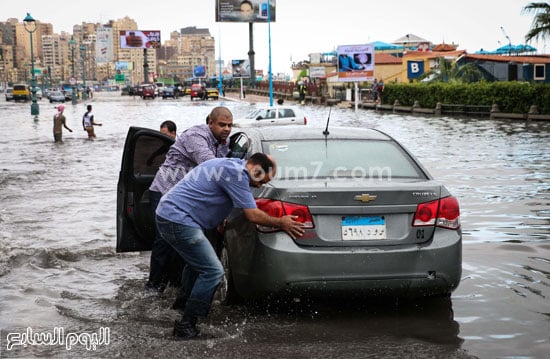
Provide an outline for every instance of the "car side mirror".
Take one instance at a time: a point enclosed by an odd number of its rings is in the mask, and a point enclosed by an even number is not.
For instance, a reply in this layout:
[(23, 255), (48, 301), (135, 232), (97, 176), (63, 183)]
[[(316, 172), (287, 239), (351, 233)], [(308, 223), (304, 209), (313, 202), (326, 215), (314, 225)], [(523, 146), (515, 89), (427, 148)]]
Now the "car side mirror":
[(229, 148), (229, 152), (227, 157), (231, 158), (235, 158), (244, 159), (249, 149), (250, 145), (250, 140), (246, 134), (240, 132), (230, 136)]

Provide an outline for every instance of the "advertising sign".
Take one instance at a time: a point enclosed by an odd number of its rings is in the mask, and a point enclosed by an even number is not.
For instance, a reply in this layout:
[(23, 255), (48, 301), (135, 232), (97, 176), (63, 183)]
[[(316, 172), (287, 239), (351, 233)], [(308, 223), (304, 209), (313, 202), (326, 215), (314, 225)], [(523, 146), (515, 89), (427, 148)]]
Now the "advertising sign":
[(346, 45), (338, 46), (337, 50), (338, 62), (338, 80), (342, 82), (372, 81), (374, 78), (374, 65), (375, 61), (374, 46), (371, 44), (364, 44), (362, 45)]
[(97, 29), (96, 46), (96, 63), (106, 63), (110, 62), (114, 60), (113, 51), (113, 39), (112, 28), (101, 27)]
[(249, 73), (251, 72), (250, 67), (250, 63), (248, 59), (244, 60), (232, 60), (232, 74), (233, 78), (249, 78), (251, 74)]
[(424, 61), (407, 61), (407, 75), (408, 79), (414, 79), (418, 78), (422, 75), (424, 74)]
[(309, 70), (309, 76), (312, 78), (326, 78), (326, 71), (325, 67), (321, 67), (323, 66), (319, 67), (310, 67)]
[(248, 23), (255, 22), (268, 22), (268, 13), (269, 11), (270, 22), (274, 22), (276, 18), (275, 14), (276, 4), (276, 0), (216, 0), (216, 22), (244, 22)]
[(161, 44), (161, 38), (160, 31), (152, 31), (130, 30), (121, 30), (119, 34), (120, 38), (120, 49), (136, 49), (140, 48), (144, 49), (153, 48), (160, 48)]
[(115, 70), (120, 71), (129, 71), (133, 70), (133, 63), (131, 62), (130, 62), (119, 61), (115, 62)]
[(206, 77), (206, 73), (205, 66), (203, 65), (198, 65), (194, 67), (194, 69), (193, 73), (195, 78), (204, 78)]

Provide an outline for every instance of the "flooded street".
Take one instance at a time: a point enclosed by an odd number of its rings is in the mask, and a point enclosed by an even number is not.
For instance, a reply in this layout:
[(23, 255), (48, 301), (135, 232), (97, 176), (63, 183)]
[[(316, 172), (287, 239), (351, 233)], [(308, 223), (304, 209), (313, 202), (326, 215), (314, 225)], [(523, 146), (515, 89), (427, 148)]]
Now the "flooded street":
[[(93, 106), (96, 120), (104, 125), (96, 128), (97, 139), (89, 142), (80, 122), (86, 106), (66, 104), (67, 124), (74, 132), (63, 131), (64, 144), (53, 143), (52, 118), (56, 111), (46, 100), (40, 101), (40, 119), (32, 119), (29, 104), (0, 101), (1, 120), (0, 163), (0, 358), (57, 357), (113, 358), (175, 357), (186, 358), (371, 358), (431, 357), (436, 358), (547, 358), (550, 347), (550, 123), (501, 121), (413, 116), (360, 110), (332, 108), (330, 126), (372, 127), (384, 131), (405, 145), (436, 179), (440, 180), (461, 202), (463, 237), (463, 279), (450, 300), (430, 300), (404, 303), (348, 298), (271, 303), (266, 307), (214, 305), (207, 321), (199, 326), (208, 339), (179, 342), (171, 337), (176, 312), (170, 309), (176, 293), (171, 287), (160, 299), (142, 291), (148, 274), (150, 252), (116, 254), (116, 188), (123, 146), (129, 126), (157, 128), (163, 120), (174, 120), (180, 130), (202, 122), (214, 106), (221, 104), (230, 107), (236, 119), (248, 113), (255, 104), (233, 101), (149, 100), (98, 92), (90, 102)], [(327, 107), (303, 106), (310, 126), (324, 128), (329, 111)], [(65, 343), (53, 338), (48, 345), (23, 345), (26, 333), (64, 333)], [(92, 334), (96, 335), (96, 346), (89, 345)]]

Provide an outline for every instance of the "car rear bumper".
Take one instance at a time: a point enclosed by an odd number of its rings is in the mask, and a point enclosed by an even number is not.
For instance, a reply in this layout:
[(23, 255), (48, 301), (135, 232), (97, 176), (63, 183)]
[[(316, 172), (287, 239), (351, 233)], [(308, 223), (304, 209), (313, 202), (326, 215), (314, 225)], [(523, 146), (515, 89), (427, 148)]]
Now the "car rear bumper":
[(237, 290), (242, 296), (250, 298), (262, 296), (266, 294), (290, 292), (301, 293), (318, 293), (345, 292), (386, 295), (421, 296), (450, 294), (460, 283), (462, 255), (462, 243), (460, 231), (436, 229), (433, 240), (428, 243), (418, 245), (354, 248), (326, 248), (298, 246), (284, 233), (260, 234), (260, 238), (253, 245), (255, 249), (246, 251), (252, 255), (244, 260), (235, 259), (240, 264), (232, 265), (232, 271)]

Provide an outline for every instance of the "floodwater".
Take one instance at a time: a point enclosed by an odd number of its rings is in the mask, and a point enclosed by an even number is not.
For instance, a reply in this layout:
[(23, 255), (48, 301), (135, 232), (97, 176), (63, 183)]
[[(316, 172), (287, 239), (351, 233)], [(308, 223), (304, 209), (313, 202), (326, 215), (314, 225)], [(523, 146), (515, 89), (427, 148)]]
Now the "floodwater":
[[(464, 241), (462, 282), (449, 300), (415, 301), (410, 303), (344, 298), (323, 301), (306, 299), (257, 307), (243, 306), (225, 307), (216, 302), (206, 322), (199, 324), (204, 336), (201, 340), (173, 341), (171, 333), (176, 313), (170, 307), (176, 293), (170, 288), (161, 299), (142, 292), (148, 272), (149, 253), (115, 254), (116, 228), (116, 186), (125, 136), (130, 125), (157, 128), (163, 120), (173, 119), (180, 129), (203, 122), (212, 107), (221, 103), (231, 108), (236, 118), (247, 113), (255, 105), (236, 101), (190, 102), (188, 98), (173, 100), (143, 100), (112, 93), (96, 93), (92, 103), (99, 126), (96, 141), (88, 141), (80, 123), (86, 106), (66, 104), (67, 123), (75, 132), (64, 131), (64, 144), (53, 143), (52, 128), (53, 105), (42, 99), (38, 120), (30, 116), (30, 104), (0, 102), (0, 358), (26, 357), (94, 357), (271, 358), (396, 358), (400, 357), (465, 358), (546, 358), (550, 349), (550, 123), (428, 117), (332, 108), (329, 124), (379, 128), (396, 138), (415, 154), (436, 179), (440, 179), (461, 202)], [(310, 126), (324, 128), (329, 108), (304, 106)]]

